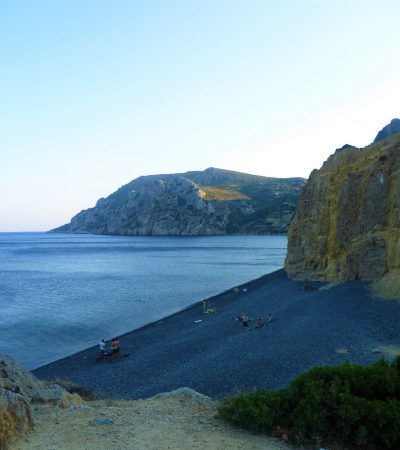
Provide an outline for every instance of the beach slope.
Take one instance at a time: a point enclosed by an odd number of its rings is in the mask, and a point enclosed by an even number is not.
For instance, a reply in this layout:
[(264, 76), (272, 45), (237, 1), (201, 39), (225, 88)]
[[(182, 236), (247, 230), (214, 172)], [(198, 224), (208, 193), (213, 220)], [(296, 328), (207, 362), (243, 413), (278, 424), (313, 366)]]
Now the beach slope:
[[(233, 289), (210, 299), (216, 308), (215, 312), (204, 314), (201, 303), (121, 337), (122, 355), (129, 355), (116, 362), (109, 360), (102, 362), (97, 361), (98, 348), (91, 348), (33, 371), (40, 379), (66, 378), (79, 384), (93, 387), (98, 398), (131, 399), (145, 398), (186, 386), (215, 399), (221, 399), (234, 393), (260, 388), (274, 389), (284, 387), (299, 374), (314, 366), (340, 364), (346, 360), (362, 364), (369, 364), (383, 355), (392, 356), (399, 352), (400, 344), (398, 325), (400, 318), (400, 303), (395, 301), (379, 301), (372, 298), (368, 284), (356, 280), (332, 286), (314, 283), (312, 290), (304, 290), (301, 282), (288, 279), (284, 271), (280, 270), (242, 286), (237, 294)], [(242, 323), (232, 318), (247, 312), (252, 318), (249, 331), (243, 331)], [(271, 311), (275, 319), (260, 329), (254, 329), (258, 317), (266, 318)]]

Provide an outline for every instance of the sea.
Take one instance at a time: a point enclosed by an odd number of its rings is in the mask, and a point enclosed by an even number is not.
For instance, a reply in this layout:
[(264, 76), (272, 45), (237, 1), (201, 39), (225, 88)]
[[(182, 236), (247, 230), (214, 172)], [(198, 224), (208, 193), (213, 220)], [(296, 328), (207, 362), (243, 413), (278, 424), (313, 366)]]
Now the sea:
[(107, 339), (126, 333), (179, 311), (201, 300), (282, 268), (287, 248), (287, 236), (148, 237), (42, 233), (0, 233), (0, 353), (9, 354), (30, 370), (97, 344), (101, 338)]

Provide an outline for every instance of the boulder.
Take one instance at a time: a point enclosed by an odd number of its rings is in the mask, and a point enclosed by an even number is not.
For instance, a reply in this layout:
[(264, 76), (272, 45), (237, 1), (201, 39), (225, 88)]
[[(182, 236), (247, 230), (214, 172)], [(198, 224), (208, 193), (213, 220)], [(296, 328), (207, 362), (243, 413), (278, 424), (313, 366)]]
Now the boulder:
[(31, 405), (34, 403), (49, 403), (63, 407), (82, 403), (84, 401), (76, 394), (70, 394), (58, 385), (43, 383), (27, 370), (25, 369), (13, 359), (6, 355), (0, 353), (0, 449), (6, 448), (12, 438), (19, 435), (33, 428), (33, 423)]

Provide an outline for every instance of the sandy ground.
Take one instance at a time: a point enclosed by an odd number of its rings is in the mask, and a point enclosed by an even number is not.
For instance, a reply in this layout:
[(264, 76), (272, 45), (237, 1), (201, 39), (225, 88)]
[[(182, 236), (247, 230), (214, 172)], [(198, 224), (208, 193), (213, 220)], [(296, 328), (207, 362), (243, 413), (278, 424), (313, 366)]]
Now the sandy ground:
[(13, 446), (12, 450), (33, 450), (100, 449), (141, 450), (149, 449), (194, 450), (229, 450), (240, 449), (287, 450), (293, 448), (276, 439), (250, 433), (236, 429), (216, 418), (216, 404), (210, 400), (195, 400), (183, 394), (144, 400), (128, 401), (109, 400), (95, 401), (64, 409), (52, 406), (38, 406), (34, 408), (35, 430)]

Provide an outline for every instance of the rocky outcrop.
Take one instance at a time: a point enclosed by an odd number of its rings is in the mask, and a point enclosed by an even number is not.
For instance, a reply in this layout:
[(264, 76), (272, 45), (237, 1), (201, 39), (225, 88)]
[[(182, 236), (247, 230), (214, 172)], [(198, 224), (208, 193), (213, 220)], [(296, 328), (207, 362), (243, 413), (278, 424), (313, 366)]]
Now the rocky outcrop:
[(31, 405), (34, 403), (49, 403), (55, 405), (64, 407), (81, 403), (81, 398), (75, 394), (70, 394), (56, 384), (45, 384), (40, 381), (10, 357), (0, 354), (0, 449), (6, 448), (13, 437), (17, 436), (33, 428), (33, 423)]
[(153, 175), (136, 179), (124, 186), (108, 197), (100, 199), (95, 207), (83, 211), (72, 218), (70, 223), (51, 231), (62, 232), (120, 235), (205, 235), (285, 233), (294, 212), (300, 189), (304, 182), (302, 178), (284, 179), (269, 178), (218, 169), (210, 168), (202, 172), (188, 172), (184, 174)]
[(395, 118), (387, 125), (381, 130), (378, 133), (376, 137), (373, 142), (374, 143), (381, 141), (395, 134), (396, 134), (400, 133), (400, 120), (396, 118)]
[(302, 191), (296, 213), (289, 229), (288, 238), (288, 251), (285, 263), (286, 270), (290, 278), (322, 280), (376, 280), (389, 276), (400, 267), (400, 135), (396, 134), (386, 139), (380, 140), (363, 149), (354, 148), (349, 146), (329, 157), (320, 170), (314, 170)]

